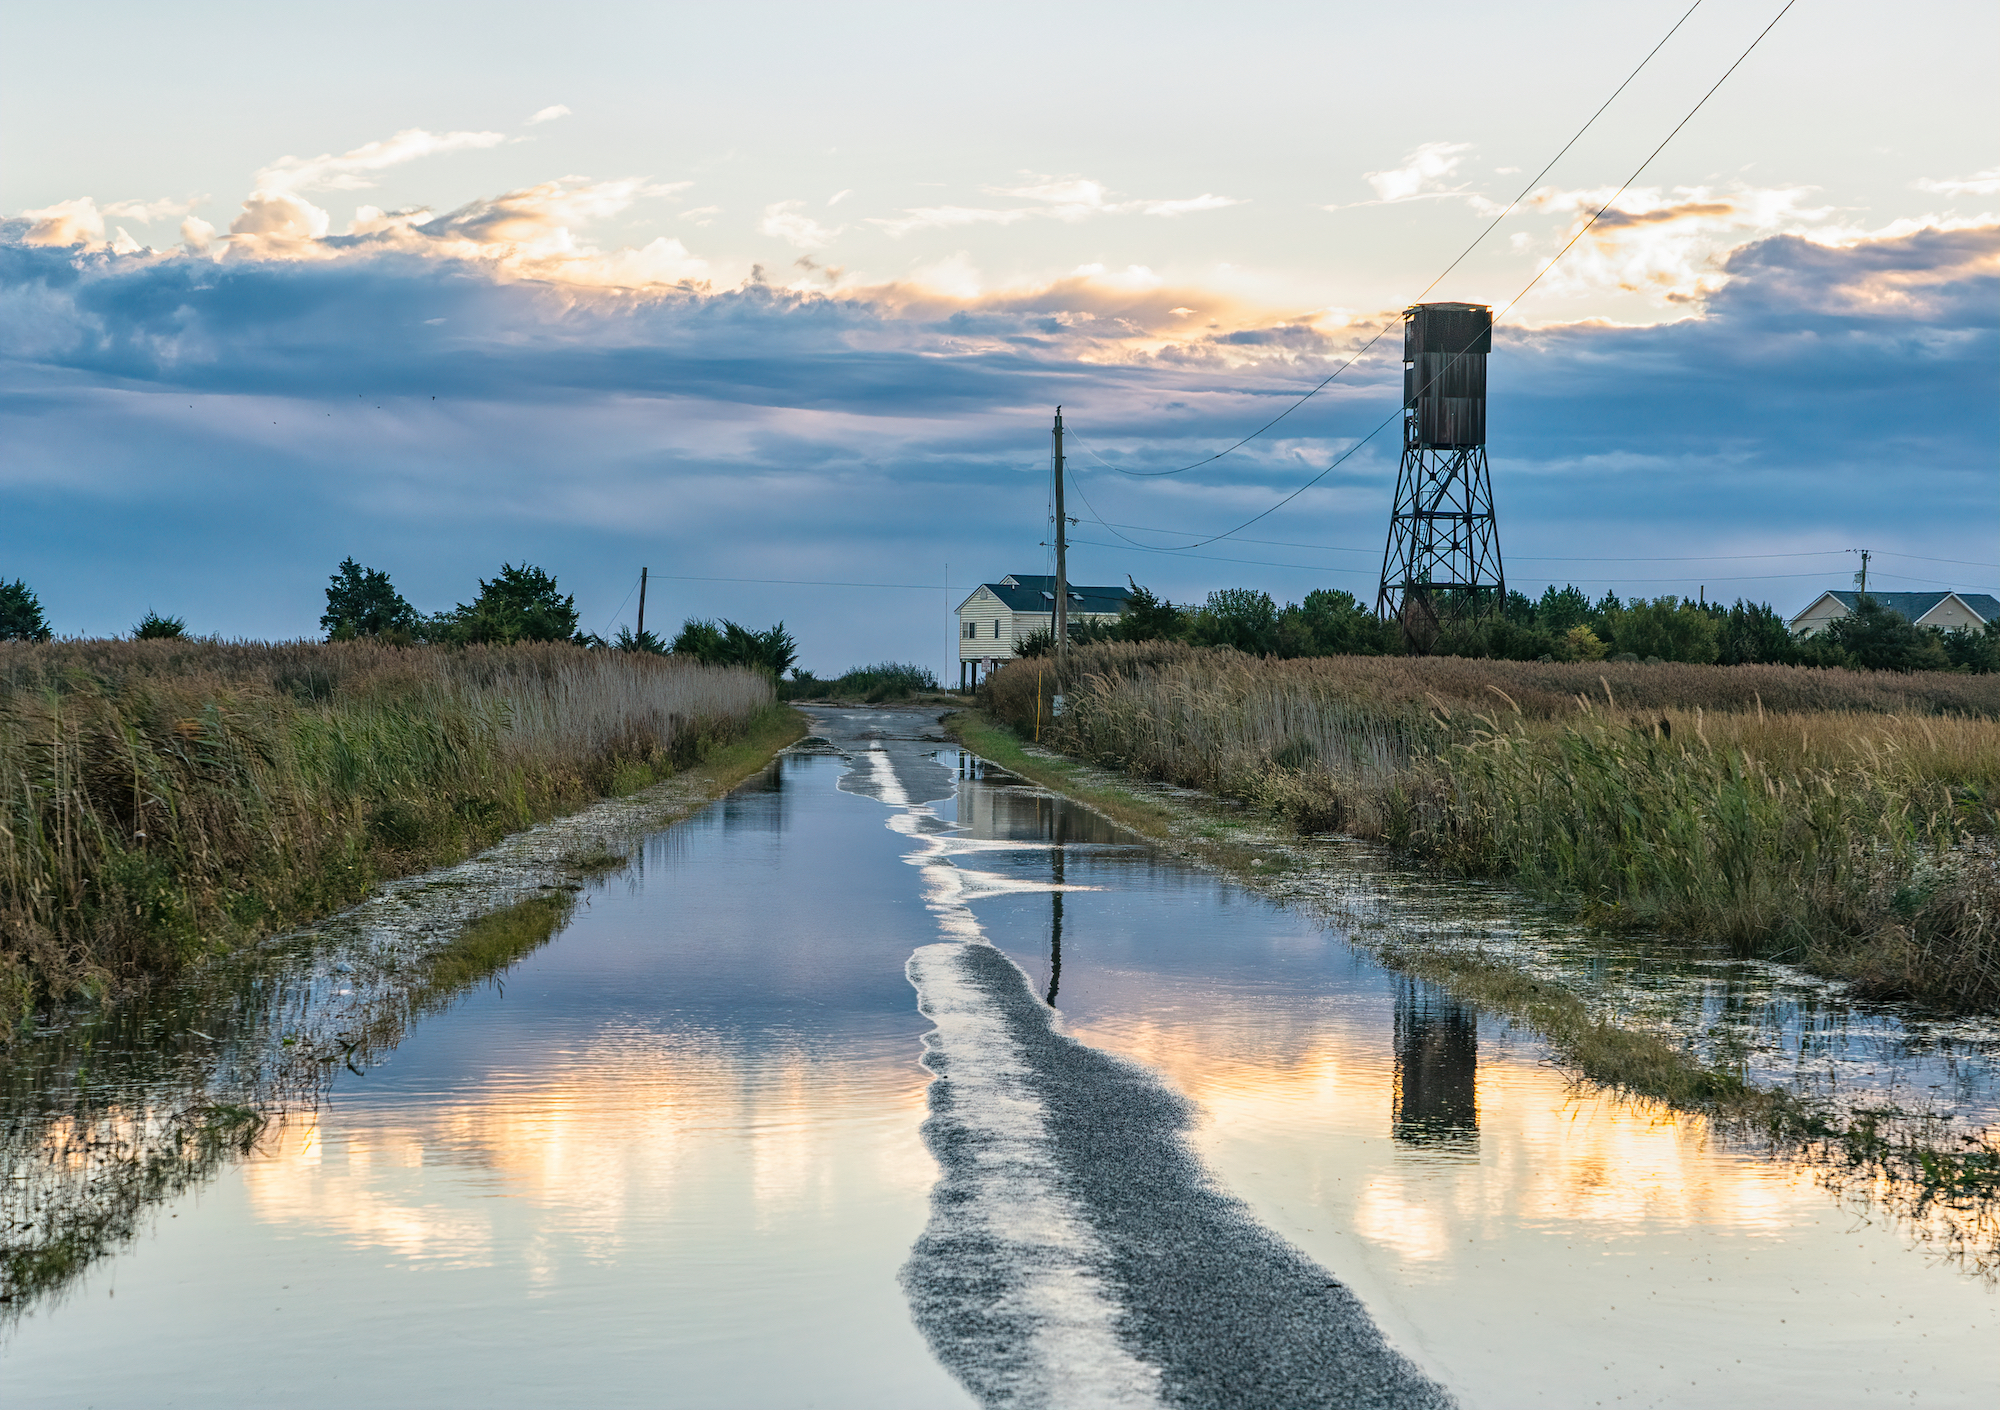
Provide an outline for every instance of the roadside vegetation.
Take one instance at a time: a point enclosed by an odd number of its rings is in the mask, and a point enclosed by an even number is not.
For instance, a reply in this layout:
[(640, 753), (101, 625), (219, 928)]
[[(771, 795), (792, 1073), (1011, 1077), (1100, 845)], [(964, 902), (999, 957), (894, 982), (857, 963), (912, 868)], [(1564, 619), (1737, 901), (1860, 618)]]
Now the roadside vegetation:
[(833, 679), (822, 679), (805, 670), (794, 670), (792, 677), (781, 684), (781, 698), (788, 700), (836, 700), (860, 703), (882, 703), (938, 694), (941, 689), (936, 675), (929, 667), (908, 663), (883, 662), (852, 669)]
[[(1329, 894), (1329, 918), (1342, 919), (1383, 962), (1483, 1010), (1521, 1022), (1546, 1037), (1557, 1060), (1581, 1077), (1713, 1122), (1716, 1129), (1812, 1169), (1823, 1184), (1862, 1207), (1886, 1208), (1939, 1253), (1986, 1277), (2000, 1275), (2000, 1147), (1989, 1132), (1968, 1133), (1946, 1115), (1878, 1106), (1851, 1106), (1756, 1085), (1727, 1057), (1708, 1062), (1666, 1034), (1626, 1024), (1561, 981), (1528, 973), (1511, 961), (1427, 932), (1420, 918), (1393, 932), (1366, 909), (1351, 913)], [(1259, 888), (1292, 898), (1318, 867), (1331, 865), (1344, 873), (1351, 864), (1287, 836), (1286, 818), (1207, 791), (1163, 795), (1124, 771), (1035, 746), (987, 712), (972, 709), (947, 718), (950, 731), (982, 757)]]
[(271, 646), (171, 639), (0, 643), (0, 1032), (11, 1028), (38, 1006), (80, 995), (116, 993), (199, 958), (356, 901), (378, 880), (460, 858), (501, 835), (608, 794), (633, 792), (745, 734), (776, 704), (765, 673), (646, 654), (580, 650), (562, 643), (427, 649), (356, 640)]
[[(1639, 928), (1793, 963), (1851, 982), (1857, 994), (1962, 1010), (1994, 1010), (2000, 996), (2000, 676), (1951, 673), (1895, 674), (1763, 665), (1735, 667), (1348, 657), (1282, 661), (1156, 641), (1078, 648), (1067, 657), (1003, 667), (981, 690), (994, 717), (1080, 759), (1244, 802), (1306, 833), (1340, 832), (1381, 840), (1458, 874), (1506, 878), (1606, 926)], [(1065, 714), (1052, 716), (1053, 694), (1065, 694)]]
[[(1785, 618), (1769, 605), (1738, 600), (1730, 606), (1669, 596), (1622, 600), (1612, 592), (1593, 600), (1577, 586), (1548, 587), (1537, 600), (1511, 591), (1500, 613), (1480, 622), (1447, 627), (1428, 654), (1512, 661), (1793, 665), (1872, 670), (2000, 672), (2000, 621), (1978, 631), (1919, 628), (1871, 597), (1861, 597), (1857, 610), (1804, 640), (1789, 633)], [(1167, 642), (1234, 649), (1250, 655), (1289, 659), (1344, 655), (1395, 656), (1405, 653), (1400, 627), (1380, 619), (1344, 590), (1319, 590), (1282, 607), (1262, 591), (1236, 588), (1214, 591), (1200, 604), (1176, 605), (1135, 584), (1126, 612), (1115, 622), (1072, 622), (1069, 635), (1076, 644)], [(1038, 657), (1053, 650), (1053, 634), (1045, 629), (1030, 634), (1015, 650), (1019, 656)]]

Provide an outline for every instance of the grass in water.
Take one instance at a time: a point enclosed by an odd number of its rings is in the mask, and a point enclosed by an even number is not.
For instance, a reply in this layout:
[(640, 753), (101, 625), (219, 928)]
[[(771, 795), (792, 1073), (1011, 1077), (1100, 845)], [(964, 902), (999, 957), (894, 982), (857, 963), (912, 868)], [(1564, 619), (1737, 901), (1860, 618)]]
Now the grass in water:
[(382, 880), (458, 860), (503, 835), (602, 798), (639, 790), (746, 738), (775, 703), (768, 676), (635, 652), (593, 652), (562, 644), (404, 649), (364, 641), (271, 646), (176, 640), (110, 642), (0, 642), (0, 1043), (35, 1010), (83, 996), (117, 996), (204, 958), (344, 907)]
[[(1919, 1113), (1867, 1108), (1840, 1115), (1829, 1106), (1749, 1084), (1739, 1070), (1703, 1063), (1665, 1038), (1594, 1017), (1579, 995), (1506, 963), (1456, 948), (1378, 941), (1371, 947), (1385, 963), (1480, 1009), (1516, 1020), (1547, 1038), (1560, 1061), (1582, 1078), (1705, 1119), (1723, 1132), (1745, 1137), (1818, 1170), (1829, 1185), (1886, 1204), (1967, 1266), (1991, 1276), (2000, 1268), (2000, 1147), (1987, 1136), (1968, 1136)], [(1018, 734), (980, 712), (967, 712), (948, 718), (947, 727), (973, 752), (1156, 840), (1171, 841), (1251, 883), (1282, 872), (1269, 849), (1228, 841), (1237, 829), (1103, 782), (1101, 772), (1078, 762), (1029, 752)], [(1355, 932), (1363, 942), (1378, 925), (1364, 923)]]
[[(1970, 1012), (2000, 1008), (2000, 676), (1868, 673), (1785, 667), (1704, 667), (1355, 658), (1267, 661), (1216, 648), (1100, 646), (1073, 650), (1065, 663), (1009, 665), (981, 688), (990, 713), (1023, 733), (1039, 715), (1044, 744), (1107, 768), (1233, 798), (1304, 833), (1338, 832), (1384, 841), (1445, 870), (1507, 879), (1600, 925), (1641, 929), (1794, 964), (1850, 982), (1856, 994)], [(1046, 698), (1061, 690), (1067, 712), (1051, 721)]]

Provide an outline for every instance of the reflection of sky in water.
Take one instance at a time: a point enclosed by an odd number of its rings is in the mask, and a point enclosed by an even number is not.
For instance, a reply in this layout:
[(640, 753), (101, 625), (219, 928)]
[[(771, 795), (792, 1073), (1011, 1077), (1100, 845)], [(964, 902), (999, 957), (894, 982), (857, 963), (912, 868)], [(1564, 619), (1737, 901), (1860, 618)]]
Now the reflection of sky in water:
[[(1389, 1335), (1472, 1405), (1714, 1405), (1748, 1397), (1773, 1405), (1989, 1404), (2000, 1301), (1988, 1287), (1912, 1249), (1907, 1233), (1848, 1213), (1803, 1173), (1717, 1145), (1703, 1124), (1571, 1086), (1535, 1039), (1380, 970), (1331, 933), (1214, 878), (1167, 864), (1150, 852), (1048, 847), (980, 863), (1090, 888), (1062, 895), (1060, 1008), (1076, 1037), (1155, 1067), (1202, 1105), (1197, 1144), (1220, 1178), (1267, 1222), (1360, 1291)], [(1053, 897), (997, 898), (978, 907), (987, 932), (1044, 986), (1050, 974)], [(1049, 800), (980, 798), (1017, 789), (972, 783), (962, 811), (989, 827), (1035, 828), (1053, 842)]]
[(1201, 1103), (1200, 1152), (1259, 1217), (1354, 1286), (1394, 1340), (1474, 1405), (1987, 1404), (2000, 1298), (1835, 1204), (1804, 1175), (1715, 1146), (1702, 1126), (1568, 1086), (1533, 1039), (1388, 975), (1320, 926), (1125, 840), (1110, 824), (1028, 789), (962, 781), (957, 830), (888, 808), (836, 759), (792, 757), (776, 775), (650, 842), (639, 867), (598, 887), (567, 932), (492, 987), (423, 1022), (365, 1079), (343, 1076), (317, 1121), (297, 1120), (264, 1153), (168, 1205), (135, 1250), (102, 1265), (62, 1301), (30, 1313), (0, 1356), (0, 1404), (223, 1402), (942, 1406), (964, 1402), (916, 1333), (895, 1274), (922, 1227), (935, 1167), (917, 1135), (927, 1096), (906, 959), (939, 935), (912, 855), (949, 856), (962, 900), (1087, 1041), (1147, 1063)]
[(342, 1080), (317, 1121), (295, 1121), (266, 1152), (170, 1205), (135, 1250), (99, 1268), (66, 1300), (29, 1316), (0, 1359), (0, 1404), (356, 1403), (951, 1406), (966, 1400), (913, 1329), (896, 1273), (923, 1225), (935, 1166), (919, 1138), (928, 1076), (915, 1063), (924, 1028), (902, 968), (913, 947), (936, 938), (879, 803), (835, 791), (839, 759), (790, 758), (775, 786), (753, 787), (649, 843), (642, 866), (597, 888), (566, 933), (492, 987), (417, 1025), (384, 1065)]

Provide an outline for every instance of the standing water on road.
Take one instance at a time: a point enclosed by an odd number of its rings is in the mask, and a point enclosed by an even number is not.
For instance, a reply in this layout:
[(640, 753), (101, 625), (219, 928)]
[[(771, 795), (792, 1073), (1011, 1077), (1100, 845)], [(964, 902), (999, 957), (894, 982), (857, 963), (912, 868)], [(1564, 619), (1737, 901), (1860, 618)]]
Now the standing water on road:
[(960, 1405), (1982, 1405), (1990, 1403), (2000, 1306), (1990, 1286), (1828, 1197), (1808, 1172), (1727, 1148), (1701, 1126), (1569, 1081), (1538, 1041), (1381, 968), (1334, 931), (1161, 854), (1093, 815), (978, 764), (911, 712), (817, 711), (821, 737), (696, 818), (648, 839), (629, 870), (594, 887), (558, 939), (439, 1015), (201, 1184), (162, 1197), (135, 1240), (0, 1326), (0, 1404)]

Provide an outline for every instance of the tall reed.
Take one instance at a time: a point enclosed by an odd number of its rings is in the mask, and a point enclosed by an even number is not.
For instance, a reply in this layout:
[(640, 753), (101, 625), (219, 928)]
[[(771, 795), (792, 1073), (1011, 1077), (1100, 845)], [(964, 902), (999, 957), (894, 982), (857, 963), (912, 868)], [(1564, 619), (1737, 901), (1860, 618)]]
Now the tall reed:
[[(1540, 893), (1569, 899), (1591, 918), (1794, 960), (1853, 981), (1860, 992), (1972, 1009), (2000, 1003), (2000, 684), (1981, 677), (1883, 675), (1788, 668), (1550, 666), (1546, 663), (1350, 658), (1280, 662), (1178, 647), (1099, 647), (1074, 652), (1065, 666), (1015, 665), (994, 675), (988, 705), (1020, 729), (1039, 717), (1045, 740), (1101, 763), (1234, 797), (1282, 815), (1303, 831), (1341, 831), (1383, 839), (1462, 872), (1507, 876)], [(1057, 689), (1068, 707), (1059, 719), (1048, 712)]]
[(44, 1001), (117, 989), (358, 898), (375, 880), (456, 858), (501, 834), (605, 794), (646, 784), (745, 728), (775, 697), (766, 676), (637, 653), (588, 653), (566, 645), (399, 649), (362, 642), (278, 646), (152, 640), (144, 642), (0, 643), (0, 1032)]

